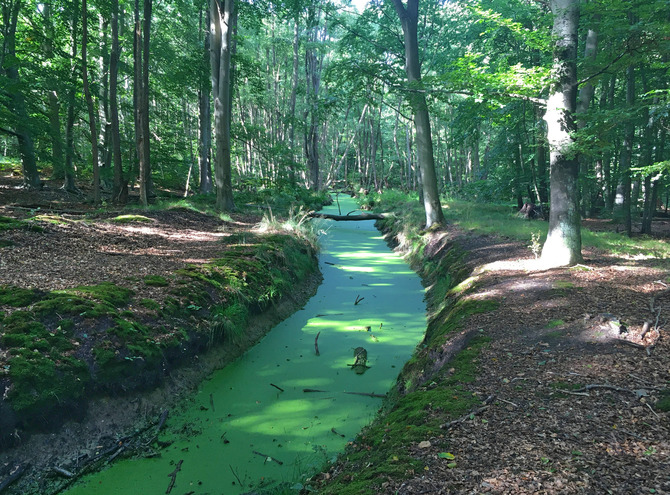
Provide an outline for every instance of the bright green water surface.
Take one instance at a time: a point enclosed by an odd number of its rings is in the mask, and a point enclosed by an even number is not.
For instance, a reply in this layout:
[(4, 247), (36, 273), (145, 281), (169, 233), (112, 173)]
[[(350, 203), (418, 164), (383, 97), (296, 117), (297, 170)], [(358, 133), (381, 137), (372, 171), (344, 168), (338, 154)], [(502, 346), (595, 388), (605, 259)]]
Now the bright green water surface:
[[(281, 483), (291, 486), (335, 456), (374, 416), (383, 399), (346, 393), (351, 392), (383, 394), (387, 392), (423, 334), (426, 326), (424, 292), (419, 279), (399, 257), (390, 251), (371, 221), (343, 222), (323, 221), (322, 226), (320, 265), (324, 279), (316, 294), (302, 309), (276, 327), (257, 345), (232, 364), (216, 372), (200, 386), (194, 401), (187, 401), (182, 412), (172, 412), (161, 440), (174, 442), (156, 458), (118, 461), (107, 470), (88, 477), (67, 492), (71, 495), (151, 495), (165, 494), (176, 464), (183, 461), (170, 494), (198, 494), (234, 495)], [(353, 348), (367, 348), (369, 369), (361, 376), (347, 366), (354, 363)], [(351, 198), (340, 198), (342, 212), (347, 213), (357, 207)], [(316, 356), (314, 342), (318, 332), (320, 356)], [(338, 214), (337, 204), (322, 211)], [(317, 389), (325, 392), (306, 392), (302, 389)]]

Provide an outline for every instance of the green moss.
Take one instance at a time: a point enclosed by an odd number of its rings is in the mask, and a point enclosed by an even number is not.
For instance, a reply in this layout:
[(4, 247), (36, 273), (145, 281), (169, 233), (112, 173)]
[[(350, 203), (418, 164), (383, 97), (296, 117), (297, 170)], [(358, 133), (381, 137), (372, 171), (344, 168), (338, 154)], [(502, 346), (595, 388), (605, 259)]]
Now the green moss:
[(151, 310), (156, 310), (156, 311), (160, 309), (160, 304), (154, 300), (149, 298), (143, 298), (138, 302), (141, 306)]
[(121, 287), (109, 282), (104, 282), (100, 284), (91, 286), (82, 286), (73, 288), (66, 291), (61, 291), (64, 293), (79, 293), (90, 296), (94, 299), (118, 308), (127, 305), (133, 295), (133, 291), (127, 288)]
[(555, 328), (563, 325), (566, 323), (562, 320), (560, 319), (556, 319), (548, 322), (545, 326), (545, 328)]
[(43, 232), (44, 228), (34, 223), (29, 220), (18, 220), (8, 217), (0, 216), (0, 232), (5, 231), (20, 229), (28, 230), (38, 232)]
[(18, 413), (29, 417), (42, 411), (64, 404), (68, 401), (80, 398), (83, 394), (89, 379), (87, 366), (82, 361), (69, 357), (65, 357), (57, 362), (44, 356), (38, 352), (25, 351), (9, 360), (9, 375), (12, 382), (12, 386), (8, 394), (8, 398), (13, 409)]
[(658, 401), (656, 402), (655, 407), (658, 410), (664, 412), (670, 412), (670, 390), (666, 390), (661, 393)]
[(164, 287), (169, 285), (169, 281), (165, 277), (157, 275), (149, 275), (144, 277), (144, 282), (147, 286), (156, 287)]
[(14, 242), (10, 240), (6, 239), (0, 239), (0, 248), (5, 248), (14, 246)]
[(0, 305), (5, 305), (15, 307), (24, 307), (29, 305), (41, 297), (40, 293), (31, 289), (26, 289), (13, 286), (8, 286), (0, 286)]
[(124, 224), (136, 222), (143, 223), (150, 223), (154, 221), (150, 218), (142, 215), (127, 214), (125, 215), (120, 215), (109, 220), (115, 223)]

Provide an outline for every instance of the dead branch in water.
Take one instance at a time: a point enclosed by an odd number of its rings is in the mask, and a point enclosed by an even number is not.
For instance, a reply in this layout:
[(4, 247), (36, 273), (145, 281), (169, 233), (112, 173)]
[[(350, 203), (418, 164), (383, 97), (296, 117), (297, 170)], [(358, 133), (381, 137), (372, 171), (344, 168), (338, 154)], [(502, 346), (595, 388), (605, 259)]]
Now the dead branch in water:
[(345, 394), (356, 395), (372, 397), (377, 398), (386, 398), (385, 394), (366, 393), (360, 392), (344, 392)]
[(260, 456), (264, 457), (266, 460), (267, 461), (271, 461), (275, 462), (280, 465), (283, 465), (283, 462), (271, 456), (267, 455), (264, 454), (254, 450), (253, 453)]
[(270, 383), (271, 386), (277, 389), (282, 392), (284, 392), (284, 389), (272, 383)]
[(315, 352), (316, 356), (320, 356), (320, 353), (318, 345), (318, 340), (320, 333), (321, 332), (318, 332), (315, 338), (314, 346), (315, 348)]
[(317, 218), (328, 219), (338, 221), (351, 221), (374, 220), (380, 220), (388, 217), (393, 215), (387, 214), (379, 214), (367, 213), (355, 215), (337, 215), (318, 213), (310, 213), (308, 216), (312, 218)]
[(171, 479), (171, 480), (166, 491), (166, 495), (170, 493), (173, 488), (176, 481), (176, 477), (178, 472), (181, 470), (181, 466), (184, 460), (180, 460), (177, 464), (174, 471), (168, 475)]

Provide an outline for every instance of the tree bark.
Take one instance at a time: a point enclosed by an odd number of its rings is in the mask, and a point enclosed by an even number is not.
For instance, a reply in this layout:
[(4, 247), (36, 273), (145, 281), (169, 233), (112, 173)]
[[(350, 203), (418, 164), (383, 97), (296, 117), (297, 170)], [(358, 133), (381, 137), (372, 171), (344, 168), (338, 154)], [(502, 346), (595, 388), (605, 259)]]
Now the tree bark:
[(151, 175), (150, 144), (149, 105), (150, 98), (149, 85), (149, 66), (150, 44), (150, 38), (152, 14), (152, 0), (144, 0), (144, 9), (142, 49), (143, 53), (142, 58), (142, 102), (141, 100), (142, 123), (144, 166), (141, 176), (140, 188), (144, 187), (144, 191), (142, 194), (145, 207), (148, 203), (148, 198), (153, 195), (153, 185)]
[(553, 81), (544, 118), (548, 129), (547, 135), (550, 151), (550, 193), (551, 197), (549, 227), (548, 235), (542, 251), (542, 262), (548, 266), (560, 266), (571, 265), (582, 261), (581, 248), (581, 230), (578, 200), (578, 161), (574, 147), (574, 139), (571, 133), (576, 129), (574, 115), (576, 108), (577, 85), (576, 68), (577, 34), (579, 15), (579, 0), (551, 0), (551, 9), (554, 16), (553, 33), (555, 41), (553, 68)]
[(308, 183), (309, 188), (317, 191), (320, 187), (319, 160), (318, 148), (319, 132), (318, 101), (319, 97), (322, 65), (314, 47), (318, 37), (318, 18), (320, 14), (312, 4), (308, 9), (308, 19), (307, 23), (308, 35), (308, 46), (305, 53), (305, 70), (307, 82), (307, 106), (305, 112), (305, 121), (309, 123), (306, 125), (304, 146), (307, 163)]
[[(200, 192), (204, 194), (212, 193), (213, 189), (210, 155), (211, 147), (211, 107), (210, 102), (211, 88), (211, 84), (206, 78), (202, 78), (202, 82), (199, 89), (199, 123), (200, 131), (199, 148)], [(210, 20), (210, 14), (208, 8), (205, 15), (207, 29), (205, 31), (203, 59), (204, 66), (209, 70), (210, 60), (210, 34), (209, 30)]]
[(409, 101), (413, 110), (416, 134), (417, 154), (421, 182), (423, 190), (423, 201), (426, 217), (426, 228), (430, 228), (435, 224), (444, 224), (444, 218), (439, 198), (434, 161), (430, 119), (427, 103), (422, 88), (419, 53), (418, 48), (418, 0), (408, 0), (406, 8), (401, 0), (393, 0), (396, 11), (400, 19), (404, 36), (405, 52), (405, 67), (410, 87)]
[(36, 189), (40, 187), (41, 183), (36, 161), (32, 133), (24, 95), (22, 91), (16, 56), (16, 31), (21, 4), (21, 0), (17, 0), (13, 3), (9, 3), (3, 13), (4, 20), (10, 22), (5, 22), (1, 29), (4, 36), (4, 51), (0, 70), (5, 73), (14, 88), (9, 93), (8, 98), (10, 107), (16, 117), (16, 121), (13, 132), (17, 139), (22, 162), (24, 186), (29, 189)]
[(77, 192), (74, 174), (74, 130), (75, 112), (76, 92), (78, 81), (78, 70), (76, 61), (77, 49), (77, 32), (79, 15), (78, 10), (79, 5), (77, 0), (73, 1), (72, 28), (72, 33), (71, 37), (72, 47), (71, 76), (67, 97), (67, 112), (65, 134), (65, 153), (64, 176), (63, 189), (72, 192)]
[(232, 48), (231, 41), (235, 18), (234, 14), (235, 9), (234, 0), (210, 0), (211, 29), (211, 53), (212, 89), (214, 101), (215, 136), (216, 147), (215, 164), (215, 176), (217, 188), (216, 206), (219, 211), (233, 211), (235, 207), (233, 199), (232, 182), (230, 129), (231, 125), (231, 56)]
[(127, 201), (127, 185), (124, 179), (123, 173), (120, 138), (120, 131), (117, 90), (118, 82), (118, 64), (120, 56), (119, 33), (118, 19), (119, 13), (119, 0), (112, 0), (112, 47), (110, 59), (110, 106), (111, 128), (111, 138), (114, 176), (112, 197), (114, 202), (124, 205)]
[(93, 201), (96, 205), (100, 203), (100, 176), (99, 165), (97, 128), (95, 111), (88, 78), (87, 57), (88, 24), (87, 7), (87, 0), (82, 0), (82, 65), (83, 87), (88, 110), (91, 147), (93, 174)]

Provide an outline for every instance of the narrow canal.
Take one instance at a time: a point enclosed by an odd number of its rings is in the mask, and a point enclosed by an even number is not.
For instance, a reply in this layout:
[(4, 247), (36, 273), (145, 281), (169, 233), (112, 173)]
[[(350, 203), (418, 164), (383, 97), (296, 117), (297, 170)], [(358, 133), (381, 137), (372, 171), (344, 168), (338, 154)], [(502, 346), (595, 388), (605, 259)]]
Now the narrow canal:
[[(71, 495), (162, 494), (199, 494), (234, 495), (279, 485), (298, 488), (301, 479), (335, 457), (374, 416), (382, 401), (371, 394), (386, 394), (422, 336), (426, 328), (424, 292), (419, 279), (397, 255), (390, 251), (372, 221), (336, 222), (322, 221), (320, 265), (324, 279), (316, 294), (302, 309), (276, 327), (258, 344), (229, 366), (216, 372), (200, 386), (194, 399), (186, 402), (181, 410), (172, 413), (160, 441), (173, 442), (161, 452), (161, 457), (119, 461), (106, 470), (88, 477), (66, 492)], [(355, 362), (354, 350), (361, 347), (367, 351), (367, 369), (360, 375), (349, 366)], [(357, 208), (352, 198), (339, 198), (341, 209), (344, 214)], [(324, 213), (339, 213), (335, 204), (324, 209)], [(172, 486), (170, 474), (180, 465)], [(315, 340), (318, 334), (319, 356), (315, 351)]]

